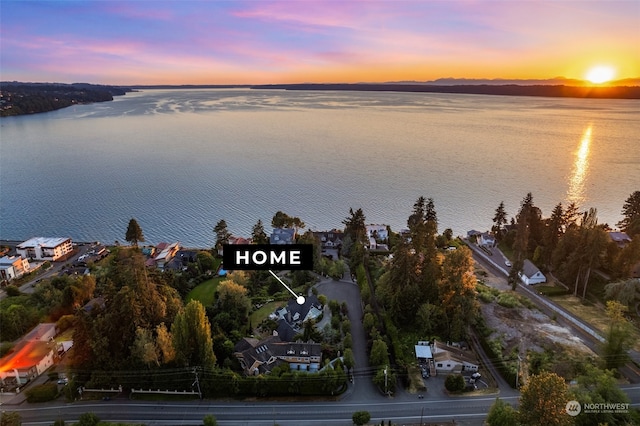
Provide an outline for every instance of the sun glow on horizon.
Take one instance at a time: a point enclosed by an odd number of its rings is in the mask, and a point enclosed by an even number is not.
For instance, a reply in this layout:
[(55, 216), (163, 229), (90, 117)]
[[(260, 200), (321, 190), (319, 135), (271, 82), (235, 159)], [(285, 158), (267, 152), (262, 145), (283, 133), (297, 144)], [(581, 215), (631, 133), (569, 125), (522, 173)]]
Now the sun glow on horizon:
[(614, 78), (616, 74), (616, 70), (612, 66), (604, 65), (601, 65), (590, 68), (586, 73), (585, 78), (590, 82), (594, 84), (601, 84), (610, 81)]

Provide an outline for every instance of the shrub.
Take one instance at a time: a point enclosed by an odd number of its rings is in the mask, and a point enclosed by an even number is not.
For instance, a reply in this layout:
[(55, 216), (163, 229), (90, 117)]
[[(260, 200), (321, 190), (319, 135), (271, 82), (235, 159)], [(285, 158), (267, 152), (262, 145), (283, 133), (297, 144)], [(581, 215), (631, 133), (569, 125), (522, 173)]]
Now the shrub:
[(486, 303), (490, 303), (493, 302), (494, 298), (494, 297), (491, 293), (487, 292), (480, 292), (478, 293), (478, 297), (482, 302)]
[(47, 384), (37, 385), (30, 389), (26, 393), (27, 397), (27, 401), (30, 403), (45, 402), (54, 400), (58, 395), (58, 386), (54, 383), (45, 383)]
[(364, 425), (369, 422), (371, 418), (370, 413), (367, 411), (358, 411), (353, 413), (352, 420), (354, 424), (360, 426)]
[(497, 303), (502, 306), (507, 308), (511, 308), (520, 307), (521, 305), (517, 298), (513, 295), (509, 293), (502, 293), (498, 296), (497, 301)]
[(465, 388), (465, 381), (462, 375), (458, 374), (453, 374), (447, 376), (445, 380), (445, 387), (448, 391), (453, 392), (462, 392)]
[(65, 315), (61, 317), (60, 317), (56, 323), (56, 325), (60, 332), (61, 332), (65, 331), (73, 326), (75, 322), (75, 315)]
[(217, 421), (215, 416), (211, 415), (206, 415), (203, 419), (203, 425), (206, 426), (215, 426), (217, 425)]
[(10, 285), (4, 288), (6, 292), (8, 297), (15, 297), (21, 295), (21, 292), (19, 288), (14, 285)]

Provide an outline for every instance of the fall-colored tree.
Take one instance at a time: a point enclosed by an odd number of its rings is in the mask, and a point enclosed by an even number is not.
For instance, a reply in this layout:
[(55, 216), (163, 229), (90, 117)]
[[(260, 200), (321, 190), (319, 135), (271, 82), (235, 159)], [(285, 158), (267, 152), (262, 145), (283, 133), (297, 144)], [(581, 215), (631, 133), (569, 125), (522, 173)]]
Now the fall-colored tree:
[(206, 368), (213, 367), (216, 360), (213, 350), (210, 324), (205, 314), (204, 308), (200, 302), (196, 300), (191, 300), (186, 306), (183, 311), (176, 316), (171, 328), (171, 333), (173, 337), (173, 342), (176, 353), (176, 359), (179, 364), (186, 366), (202, 366)]
[(543, 372), (539, 374), (530, 376), (528, 381), (521, 389), (521, 393), (519, 405), (519, 423), (524, 426), (537, 426), (541, 425), (550, 426), (559, 425), (557, 426), (571, 425), (574, 419), (566, 413), (566, 405), (569, 400), (568, 387), (563, 378), (554, 373), (548, 372)]

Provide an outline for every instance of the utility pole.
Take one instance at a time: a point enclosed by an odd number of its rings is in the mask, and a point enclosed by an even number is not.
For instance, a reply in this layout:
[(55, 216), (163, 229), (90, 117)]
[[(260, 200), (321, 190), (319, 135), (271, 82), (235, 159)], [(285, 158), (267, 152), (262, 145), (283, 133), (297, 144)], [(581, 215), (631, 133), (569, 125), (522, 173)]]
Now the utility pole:
[(516, 389), (520, 388), (519, 387), (519, 381), (520, 365), (521, 357), (520, 359), (520, 354), (518, 354), (517, 363), (517, 370), (515, 383), (516, 385)]
[(424, 405), (421, 410), (421, 414), (420, 425), (421, 426), (423, 425), (423, 417)]
[(388, 397), (388, 386), (387, 371), (387, 367), (386, 365), (384, 370), (385, 382), (385, 393)]
[(199, 379), (198, 377), (197, 370), (194, 366), (193, 372), (195, 376), (195, 380), (191, 387), (196, 386), (197, 386), (199, 398), (202, 399), (202, 395), (199, 383)]

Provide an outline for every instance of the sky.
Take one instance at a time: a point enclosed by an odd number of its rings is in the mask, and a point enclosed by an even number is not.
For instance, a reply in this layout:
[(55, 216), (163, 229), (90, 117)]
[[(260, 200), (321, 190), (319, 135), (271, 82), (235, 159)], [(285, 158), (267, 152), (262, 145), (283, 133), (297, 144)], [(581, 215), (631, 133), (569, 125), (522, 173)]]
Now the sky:
[(0, 0), (0, 81), (81, 82), (108, 84), (237, 84), (426, 81), (443, 78), (500, 79), (542, 79), (558, 77), (584, 79), (591, 68), (598, 66), (608, 67), (615, 79), (640, 78), (640, 0), (611, 1), (607, 0), (485, 0), (465, 1), (461, 0), (293, 1), (209, 1), (205, 0), (61, 1)]

